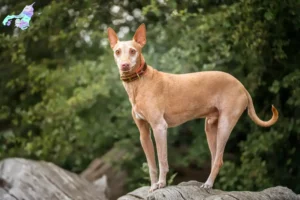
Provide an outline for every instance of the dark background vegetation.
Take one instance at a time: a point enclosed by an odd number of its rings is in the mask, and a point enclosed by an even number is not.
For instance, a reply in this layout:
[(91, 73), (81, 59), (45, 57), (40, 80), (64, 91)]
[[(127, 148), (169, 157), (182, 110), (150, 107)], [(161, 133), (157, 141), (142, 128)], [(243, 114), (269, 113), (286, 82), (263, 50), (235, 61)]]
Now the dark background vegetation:
[[(271, 104), (275, 105), (281, 115), (277, 124), (269, 128), (261, 128), (254, 124), (245, 113), (233, 131), (226, 148), (225, 161), (215, 184), (216, 188), (227, 190), (257, 190), (276, 185), (285, 185), (300, 194), (300, 108), (300, 5), (299, 0), (227, 0), (173, 1), (169, 0), (151, 1), (122, 1), (84, 0), (76, 1), (62, 0), (56, 1), (36, 0), (35, 11), (30, 27), (23, 31), (12, 26), (0, 25), (0, 158), (21, 157), (51, 161), (66, 169), (76, 172), (82, 171), (93, 159), (102, 155), (114, 146), (115, 142), (124, 141), (125, 149), (135, 147), (139, 150), (134, 154), (128, 149), (128, 158), (118, 164), (129, 172), (127, 183), (129, 190), (135, 188), (142, 184), (148, 184), (142, 165), (145, 160), (139, 141), (138, 131), (131, 118), (129, 101), (120, 81), (117, 69), (107, 39), (106, 28), (110, 26), (117, 30), (121, 39), (131, 39), (135, 30), (142, 22), (147, 24), (147, 44), (143, 51), (148, 64), (162, 71), (176, 73), (183, 73), (210, 70), (220, 70), (232, 74), (242, 82), (252, 95), (258, 116), (263, 119), (269, 119), (271, 115)], [(169, 161), (172, 169), (170, 176), (177, 172), (177, 181), (195, 179), (205, 182), (206, 176), (186, 176), (190, 172), (201, 172), (210, 162), (210, 156), (204, 132), (203, 120), (196, 120), (169, 130)], [(33, 2), (22, 0), (0, 0), (0, 22), (9, 14), (19, 14), (24, 7)]]

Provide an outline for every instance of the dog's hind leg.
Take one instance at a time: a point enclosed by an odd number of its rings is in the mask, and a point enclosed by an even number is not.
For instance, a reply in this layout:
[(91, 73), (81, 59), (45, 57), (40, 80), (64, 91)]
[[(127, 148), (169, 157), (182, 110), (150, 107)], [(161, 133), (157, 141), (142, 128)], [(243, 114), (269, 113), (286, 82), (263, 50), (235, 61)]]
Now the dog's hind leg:
[(234, 127), (236, 124), (243, 111), (242, 109), (240, 112), (234, 112), (234, 114), (231, 110), (227, 111), (222, 110), (220, 114), (218, 121), (217, 133), (216, 148), (215, 158), (214, 159), (210, 174), (206, 182), (201, 186), (204, 188), (212, 188), (213, 185), (216, 177), (219, 172), (220, 169), (223, 164), (223, 156), (225, 147), (228, 140), (231, 132)]
[(207, 117), (205, 121), (205, 131), (209, 148), (211, 155), (211, 167), (212, 169), (213, 165), (215, 159), (216, 151), (217, 135), (218, 119), (216, 118), (211, 118)]

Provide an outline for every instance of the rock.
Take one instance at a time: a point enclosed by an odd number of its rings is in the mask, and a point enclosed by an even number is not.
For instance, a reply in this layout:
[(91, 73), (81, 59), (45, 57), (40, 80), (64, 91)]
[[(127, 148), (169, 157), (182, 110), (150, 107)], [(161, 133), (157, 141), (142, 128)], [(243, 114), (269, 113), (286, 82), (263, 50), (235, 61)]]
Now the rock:
[(291, 190), (285, 187), (280, 186), (269, 188), (259, 192), (241, 191), (236, 191), (228, 192), (215, 189), (204, 189), (199, 187), (203, 184), (196, 181), (191, 181), (187, 182), (183, 182), (176, 186), (169, 186), (165, 188), (157, 190), (153, 192), (148, 194), (149, 187), (142, 187), (119, 198), (118, 200), (141, 200), (145, 199), (150, 200), (162, 200), (160, 199), (169, 200), (230, 200), (266, 200), (300, 200), (299, 195), (298, 196)]
[(103, 175), (102, 177), (94, 181), (93, 183), (100, 188), (105, 188), (104, 195), (105, 193), (105, 196), (109, 198), (110, 199), (111, 199), (110, 190), (110, 188), (108, 186), (108, 180), (106, 175)]
[[(0, 200), (107, 200), (108, 186), (107, 178), (105, 175), (98, 179), (93, 183), (80, 176), (60, 168), (54, 164), (42, 161), (35, 161), (18, 158), (11, 158), (0, 161)], [(276, 200), (300, 200), (300, 195), (296, 195), (293, 191), (285, 187), (280, 186), (269, 188), (259, 192), (239, 191), (227, 192), (214, 189), (204, 189), (199, 187), (203, 184), (196, 181), (184, 182), (176, 186), (171, 186), (157, 190), (152, 193), (148, 194), (149, 187), (142, 187), (119, 198), (119, 200), (158, 200), (162, 199), (169, 200), (200, 200), (204, 199), (209, 200), (235, 200), (239, 199)], [(118, 192), (111, 189), (110, 193)]]
[(77, 175), (60, 168), (54, 164), (42, 161), (35, 161), (18, 158), (11, 158), (0, 161), (0, 199), (3, 200), (107, 200), (104, 192), (108, 189), (96, 185)]
[(136, 153), (140, 149), (137, 149), (132, 145), (130, 140), (121, 140), (113, 146), (110, 150), (100, 157), (93, 160), (90, 164), (80, 175), (82, 177), (91, 182), (96, 182), (99, 178), (102, 179), (104, 175), (106, 178), (107, 187), (109, 188), (109, 191), (106, 191), (107, 197), (111, 200), (115, 200), (126, 192), (126, 182), (128, 175), (125, 169), (123, 169), (120, 165), (124, 160), (132, 158)]

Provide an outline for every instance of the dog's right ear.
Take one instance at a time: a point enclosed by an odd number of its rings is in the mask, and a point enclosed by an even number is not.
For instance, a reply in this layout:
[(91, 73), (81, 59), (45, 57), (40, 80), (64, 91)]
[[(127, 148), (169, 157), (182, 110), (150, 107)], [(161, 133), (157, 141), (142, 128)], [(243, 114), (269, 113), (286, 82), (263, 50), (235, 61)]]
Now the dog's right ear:
[(116, 33), (113, 29), (109, 27), (107, 30), (108, 34), (108, 40), (109, 38), (111, 48), (113, 49), (116, 44), (117, 44), (118, 40), (117, 34)]

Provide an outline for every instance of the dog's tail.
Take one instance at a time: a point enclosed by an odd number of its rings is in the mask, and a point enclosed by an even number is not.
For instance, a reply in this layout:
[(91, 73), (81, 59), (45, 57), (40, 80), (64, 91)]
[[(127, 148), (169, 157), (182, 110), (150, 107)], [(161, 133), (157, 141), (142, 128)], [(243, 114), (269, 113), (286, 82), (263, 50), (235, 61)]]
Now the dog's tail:
[(252, 99), (248, 91), (245, 89), (246, 94), (248, 99), (248, 114), (251, 119), (258, 125), (263, 127), (267, 127), (271, 126), (277, 122), (278, 118), (278, 112), (276, 108), (272, 105), (272, 112), (273, 114), (271, 119), (267, 121), (264, 121), (259, 118), (256, 113), (255, 110)]

